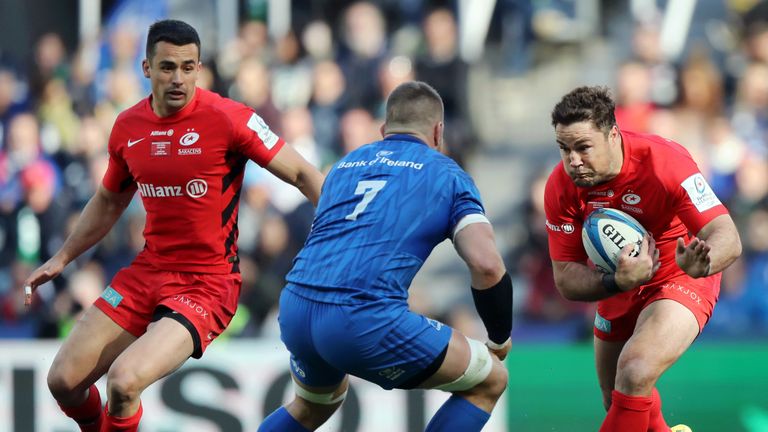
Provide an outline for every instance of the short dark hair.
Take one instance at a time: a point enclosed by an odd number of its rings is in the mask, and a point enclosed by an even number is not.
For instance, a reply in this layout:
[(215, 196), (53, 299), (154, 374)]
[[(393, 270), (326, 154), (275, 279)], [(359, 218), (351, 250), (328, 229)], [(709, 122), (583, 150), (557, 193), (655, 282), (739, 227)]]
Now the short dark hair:
[(615, 114), (614, 115), (615, 105), (608, 88), (603, 86), (583, 86), (577, 88), (566, 94), (554, 108), (551, 115), (552, 126), (556, 127), (558, 124), (567, 125), (583, 121), (590, 121), (600, 130), (607, 134), (616, 123)]
[(197, 46), (199, 57), (201, 43), (197, 32), (193, 27), (185, 22), (178, 20), (167, 19), (153, 23), (149, 28), (146, 45), (146, 53), (147, 59), (151, 59), (155, 52), (155, 45), (162, 41), (170, 43), (177, 46), (181, 46), (193, 43)]
[(386, 124), (404, 126), (411, 125), (415, 126), (426, 125), (435, 121), (441, 121), (443, 117), (443, 102), (438, 92), (430, 85), (421, 81), (407, 81), (394, 89), (387, 98), (386, 107)]

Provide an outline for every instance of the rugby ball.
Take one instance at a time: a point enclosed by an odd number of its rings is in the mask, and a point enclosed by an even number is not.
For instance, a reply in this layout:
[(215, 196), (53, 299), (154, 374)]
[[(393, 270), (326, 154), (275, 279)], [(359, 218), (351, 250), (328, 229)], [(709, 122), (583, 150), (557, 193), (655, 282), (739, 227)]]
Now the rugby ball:
[(585, 250), (590, 259), (598, 269), (607, 273), (615, 273), (619, 255), (623, 247), (629, 244), (636, 244), (630, 256), (638, 256), (642, 239), (646, 232), (644, 228), (636, 219), (621, 211), (610, 208), (601, 208), (590, 213), (584, 222), (582, 230), (582, 239)]

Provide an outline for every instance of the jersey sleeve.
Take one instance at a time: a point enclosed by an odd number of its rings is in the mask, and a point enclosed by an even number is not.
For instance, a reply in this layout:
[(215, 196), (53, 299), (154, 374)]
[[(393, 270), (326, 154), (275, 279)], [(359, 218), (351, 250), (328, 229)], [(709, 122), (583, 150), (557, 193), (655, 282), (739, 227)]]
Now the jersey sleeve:
[(457, 226), (466, 216), (475, 214), (480, 215), (487, 221), (484, 216), (485, 212), (480, 195), (479, 191), (470, 176), (461, 169), (457, 169), (458, 173), (454, 181), (454, 191), (453, 202), (450, 215), (450, 222), (451, 232), (455, 234)]
[[(554, 261), (577, 262), (586, 262), (588, 258), (584, 249), (581, 238), (581, 231), (583, 222), (580, 215), (577, 211), (576, 204), (568, 202), (568, 196), (563, 184), (564, 181), (570, 181), (570, 179), (562, 179), (553, 172), (546, 184), (544, 200), (546, 219), (545, 223), (547, 232), (550, 257)], [(555, 169), (563, 169), (560, 165)]]
[(250, 107), (229, 100), (229, 104), (224, 110), (233, 129), (232, 150), (244, 155), (263, 167), (269, 164), (286, 142), (275, 134), (261, 117), (256, 114)]
[(665, 159), (664, 169), (658, 174), (670, 192), (677, 215), (689, 231), (695, 235), (708, 223), (718, 216), (728, 213), (726, 207), (722, 204), (690, 155), (684, 148), (680, 147), (680, 151), (672, 156)]
[(109, 159), (107, 169), (103, 178), (102, 183), (107, 190), (116, 193), (123, 192), (135, 182), (125, 161), (121, 155), (120, 151), (120, 147), (123, 141), (120, 138), (120, 134), (117, 127), (113, 127), (109, 140), (108, 149)]

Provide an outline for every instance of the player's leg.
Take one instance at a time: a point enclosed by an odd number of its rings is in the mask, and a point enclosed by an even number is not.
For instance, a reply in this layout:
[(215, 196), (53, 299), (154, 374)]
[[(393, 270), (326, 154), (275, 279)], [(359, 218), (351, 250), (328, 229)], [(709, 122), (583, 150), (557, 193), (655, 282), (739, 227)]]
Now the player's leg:
[(101, 423), (101, 398), (97, 389), (93, 384), (108, 370), (114, 359), (137, 338), (126, 331), (95, 306), (91, 306), (75, 325), (72, 331), (59, 350), (50, 368), (47, 379), (49, 390), (67, 416), (74, 419), (84, 432), (98, 431)]
[(312, 333), (323, 334), (323, 322), (333, 321), (335, 327), (344, 327), (337, 324), (344, 318), (334, 314), (334, 306), (315, 303), (292, 293), (288, 287), (281, 292), (279, 321), (281, 332), (281, 338), (291, 353), (290, 367), (294, 384), (295, 395), (292, 401), (268, 415), (260, 425), (259, 432), (302, 432), (315, 430), (328, 420), (344, 401), (349, 385), (346, 373), (332, 366), (319, 354)]
[(296, 393), (293, 401), (275, 411), (265, 418), (257, 431), (262, 432), (297, 432), (314, 431), (328, 420), (342, 404), (348, 389), (348, 378), (345, 376), (340, 384), (330, 386), (316, 387), (306, 385), (292, 373)]
[(107, 374), (107, 383), (108, 403), (106, 408), (105, 427), (102, 431), (136, 431), (142, 412), (139, 398), (142, 391), (151, 384), (180, 367), (194, 352), (195, 344), (190, 328), (182, 324), (184, 317), (177, 313), (178, 319), (162, 318), (148, 326), (147, 331), (132, 344), (114, 361)]
[(618, 359), (615, 389), (612, 394), (612, 403), (600, 432), (618, 431), (627, 432), (646, 432), (649, 426), (650, 410), (653, 404), (652, 391), (658, 378), (683, 354), (699, 333), (699, 323), (691, 310), (676, 301), (668, 299), (661, 299), (652, 303), (643, 309), (638, 318), (634, 333), (625, 346)]
[(626, 341), (607, 341), (595, 336), (594, 339), (595, 361), (597, 376), (602, 395), (603, 405), (607, 412), (611, 405), (611, 395), (615, 385), (616, 372), (618, 360)]
[(490, 353), (485, 345), (478, 341), (467, 338), (454, 329), (451, 336), (443, 362), (435, 373), (417, 387), (424, 388), (433, 388), (451, 392), (452, 396), (445, 402), (429, 422), (426, 431), (480, 431), (488, 420), (496, 403), (506, 389), (508, 381), (508, 374), (506, 369), (498, 358)]
[[(596, 368), (600, 387), (602, 394), (604, 408), (607, 412), (611, 405), (611, 397), (615, 382), (617, 365), (619, 356), (626, 341), (606, 341), (596, 337), (594, 338), (595, 358)], [(661, 409), (661, 398), (655, 386), (652, 392), (652, 404), (650, 410), (648, 432), (668, 432), (669, 428), (664, 419)]]

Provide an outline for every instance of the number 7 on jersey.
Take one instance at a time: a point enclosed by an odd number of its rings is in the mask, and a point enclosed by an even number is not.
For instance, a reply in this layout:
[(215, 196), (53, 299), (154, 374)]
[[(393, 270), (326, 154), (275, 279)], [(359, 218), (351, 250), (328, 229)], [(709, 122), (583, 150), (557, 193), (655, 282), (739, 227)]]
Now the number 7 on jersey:
[(363, 198), (356, 206), (353, 212), (346, 216), (345, 219), (354, 221), (366, 208), (382, 188), (386, 185), (386, 181), (359, 181), (355, 191), (355, 195), (363, 194)]

